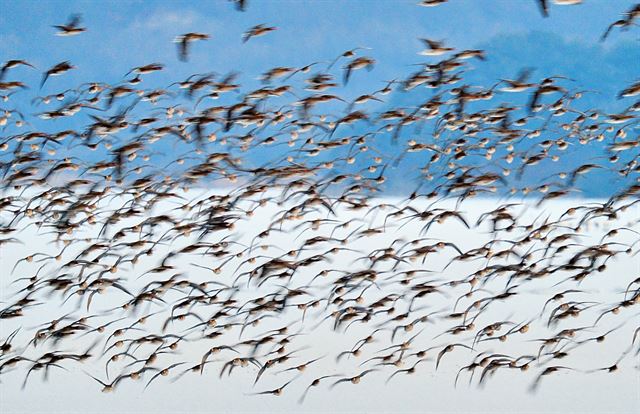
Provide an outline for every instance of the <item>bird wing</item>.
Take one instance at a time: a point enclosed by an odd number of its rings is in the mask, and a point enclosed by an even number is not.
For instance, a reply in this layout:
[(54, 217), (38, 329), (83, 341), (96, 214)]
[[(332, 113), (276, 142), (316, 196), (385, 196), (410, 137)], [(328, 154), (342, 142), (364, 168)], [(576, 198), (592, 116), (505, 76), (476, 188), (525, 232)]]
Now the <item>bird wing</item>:
[(188, 54), (189, 42), (186, 36), (183, 36), (177, 46), (178, 47), (178, 51), (179, 59), (184, 62), (188, 61)]
[(547, 0), (538, 0), (537, 2), (539, 6), (541, 13), (545, 18), (549, 16), (548, 9), (548, 4)]

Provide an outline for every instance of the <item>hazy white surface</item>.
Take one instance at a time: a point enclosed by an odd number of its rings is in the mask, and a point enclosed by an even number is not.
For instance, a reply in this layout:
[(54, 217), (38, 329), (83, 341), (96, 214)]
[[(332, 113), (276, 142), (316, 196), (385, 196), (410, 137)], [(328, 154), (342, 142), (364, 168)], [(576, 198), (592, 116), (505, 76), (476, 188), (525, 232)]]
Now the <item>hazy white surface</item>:
[[(253, 367), (235, 370), (231, 376), (218, 377), (222, 364), (208, 364), (203, 375), (188, 373), (174, 384), (175, 371), (168, 377), (161, 377), (144, 392), (145, 380), (123, 382), (114, 393), (102, 394), (100, 386), (83, 373), (78, 364), (69, 366), (70, 372), (52, 369), (48, 383), (44, 383), (40, 372), (33, 373), (25, 390), (21, 390), (25, 365), (1, 376), (0, 409), (1, 413), (24, 412), (399, 412), (522, 412), (628, 413), (640, 411), (640, 365), (630, 353), (615, 373), (560, 372), (544, 378), (536, 395), (526, 391), (541, 369), (532, 364), (530, 371), (500, 370), (480, 389), (475, 385), (481, 371), (476, 371), (473, 384), (468, 387), (468, 373), (462, 373), (456, 389), (452, 383), (459, 368), (469, 363), (479, 349), (519, 355), (531, 352), (538, 347), (527, 341), (561, 329), (580, 326), (584, 316), (577, 322), (568, 320), (548, 332), (541, 322), (535, 322), (525, 339), (518, 338), (496, 345), (490, 341), (474, 352), (460, 348), (444, 357), (436, 373), (435, 360), (438, 348), (428, 355), (434, 360), (420, 364), (415, 375), (397, 375), (389, 384), (384, 383), (395, 368), (369, 374), (358, 385), (342, 384), (330, 390), (326, 381), (310, 391), (303, 406), (296, 402), (310, 382), (318, 376), (335, 373), (354, 375), (365, 369), (359, 366), (363, 358), (342, 359), (337, 365), (334, 357), (373, 331), (372, 324), (352, 326), (347, 333), (333, 332), (329, 321), (310, 331), (319, 322), (311, 312), (305, 321), (305, 332), (312, 332), (287, 350), (299, 349), (302, 343), (310, 346), (286, 366), (272, 369), (252, 388), (257, 368)], [(609, 366), (630, 346), (632, 333), (640, 321), (637, 306), (606, 317), (594, 333), (627, 321), (624, 327), (607, 337), (605, 343), (583, 345), (566, 358), (550, 365), (565, 365), (587, 370)], [(550, 280), (527, 282), (522, 290), (527, 293), (492, 307), (476, 324), (476, 328), (505, 319), (526, 320), (540, 313), (542, 304), (557, 291), (576, 287), (570, 282), (551, 289), (550, 285), (564, 279), (564, 275)], [(620, 299), (620, 292), (640, 272), (640, 255), (609, 260), (607, 271), (586, 278), (580, 288), (597, 294), (604, 304), (598, 310)], [(9, 272), (16, 260), (41, 248), (52, 253), (61, 248), (47, 244), (47, 237), (37, 236), (32, 227), (19, 235), (28, 245), (11, 245), (0, 252), (1, 300), (7, 301), (16, 289), (9, 283), (28, 269), (24, 264), (10, 277)], [(481, 245), (491, 237), (480, 230), (468, 231), (452, 219), (444, 224), (432, 227), (427, 236), (454, 242), (464, 251)], [(62, 315), (76, 306), (71, 299), (64, 309), (42, 306), (30, 309), (26, 316), (1, 322), (0, 337), (4, 338), (20, 324), (24, 324), (21, 333), (33, 333), (34, 326)], [(387, 246), (396, 238), (415, 239), (421, 225), (415, 224), (346, 245), (366, 252)], [(455, 324), (451, 321), (423, 324), (424, 329), (415, 343), (414, 349), (460, 341), (470, 343), (469, 336), (433, 338)], [(272, 375), (276, 371), (322, 355), (330, 355), (309, 368), (285, 390), (282, 396), (247, 396), (243, 394), (277, 388), (296, 375), (290, 374)], [(185, 369), (198, 363), (201, 355), (213, 342), (180, 345), (179, 354), (158, 362), (159, 366), (185, 360)], [(334, 257), (333, 264), (322, 263), (309, 268), (308, 273), (313, 277), (321, 267), (362, 270), (366, 262), (349, 265), (356, 256), (345, 254)], [(618, 222), (592, 228), (583, 243), (596, 242), (608, 228), (625, 225), (640, 216), (637, 208), (633, 208)], [(267, 207), (251, 221), (238, 226), (238, 240), (250, 225), (254, 234), (266, 228), (275, 209)], [(110, 290), (107, 295), (96, 295), (90, 313), (120, 305), (126, 296)], [(464, 203), (462, 210), (471, 223), (479, 213), (498, 207), (497, 201), (480, 200)], [(197, 281), (211, 279), (212, 272), (189, 266), (190, 258), (175, 261), (176, 266), (189, 272), (189, 278)], [(436, 271), (430, 278), (434, 279), (454, 254), (430, 255), (422, 268)], [(428, 305), (427, 311), (436, 310), (452, 303), (456, 298), (428, 295), (419, 305)], [(454, 264), (441, 276), (461, 278), (473, 271), (479, 264)], [(581, 205), (579, 200), (545, 203), (544, 210), (554, 215), (561, 214), (571, 205)], [(243, 335), (242, 339), (249, 339), (284, 321), (265, 321)], [(266, 242), (294, 247), (291, 234), (275, 233)], [(88, 361), (82, 369), (104, 379), (104, 358), (100, 364)], [(366, 359), (391, 343), (386, 337), (384, 342), (368, 344), (363, 354)], [(136, 265), (136, 276), (144, 269), (157, 265), (163, 255), (159, 254)], [(239, 339), (234, 331), (215, 344), (230, 344)], [(531, 207), (525, 213), (525, 222), (534, 219), (541, 211)], [(417, 326), (414, 331), (397, 335), (394, 344), (422, 330)], [(213, 279), (229, 283), (235, 278), (223, 272)], [(311, 277), (294, 279), (293, 287), (303, 286)], [(488, 284), (495, 293), (505, 288), (503, 283)], [(231, 360), (230, 353), (215, 355), (218, 360)], [(315, 235), (308, 230), (296, 243)], [(62, 344), (82, 343), (84, 348), (88, 342), (64, 340)], [(372, 292), (368, 299), (382, 297), (382, 292)], [(141, 285), (154, 279), (151, 275), (141, 279)], [(595, 311), (589, 321), (593, 322), (600, 312)], [(118, 372), (118, 366), (113, 364), (112, 377)], [(19, 344), (29, 341), (19, 334)], [(126, 275), (125, 268), (115, 275)], [(358, 226), (345, 230), (346, 235)], [(392, 205), (398, 200), (385, 200)], [(110, 294), (118, 299), (110, 302)], [(622, 234), (616, 241), (625, 240)]]

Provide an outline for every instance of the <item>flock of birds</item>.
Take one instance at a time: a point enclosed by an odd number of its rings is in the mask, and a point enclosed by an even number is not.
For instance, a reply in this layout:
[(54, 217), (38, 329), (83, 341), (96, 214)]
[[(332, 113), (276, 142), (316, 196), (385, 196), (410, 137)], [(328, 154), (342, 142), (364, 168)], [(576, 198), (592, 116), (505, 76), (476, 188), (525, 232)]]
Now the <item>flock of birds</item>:
[[(339, 93), (343, 85), (360, 81), (377, 62), (364, 47), (342, 52), (334, 59), (298, 67), (275, 67), (263, 72), (259, 89), (245, 90), (236, 74), (199, 73), (162, 88), (143, 87), (164, 65), (158, 62), (132, 68), (116, 85), (96, 81), (33, 99), (31, 116), (10, 106), (30, 89), (19, 77), (21, 71), (37, 69), (24, 59), (9, 60), (1, 66), (0, 163), (0, 258), (3, 262), (2, 283), (9, 286), (0, 311), (2, 322), (29, 320), (10, 332), (1, 331), (0, 378), (19, 369), (24, 373), (23, 388), (37, 371), (58, 378), (67, 370), (84, 370), (106, 393), (140, 380), (148, 387), (163, 377), (252, 375), (252, 394), (281, 395), (291, 383), (303, 383), (302, 401), (315, 386), (341, 387), (378, 376), (388, 381), (409, 374), (454, 368), (456, 386), (465, 375), (482, 385), (498, 372), (536, 372), (531, 377), (532, 390), (546, 377), (559, 371), (615, 372), (640, 354), (640, 277), (606, 270), (612, 262), (638, 263), (640, 182), (638, 121), (640, 82), (631, 83), (616, 97), (629, 104), (619, 113), (577, 109), (583, 94), (563, 75), (534, 80), (532, 69), (489, 86), (466, 84), (465, 77), (489, 58), (483, 50), (460, 50), (435, 40), (423, 39), (425, 60), (417, 72), (406, 74), (352, 99)], [(580, 200), (572, 198), (590, 175), (607, 171), (624, 187), (605, 200)], [(386, 96), (418, 89), (433, 91), (429, 98), (415, 107), (384, 107)], [(188, 61), (193, 48), (211, 37), (204, 33), (186, 33), (176, 37), (179, 60)], [(408, 186), (415, 174), (415, 190), (402, 196), (385, 199), (385, 180), (395, 171)], [(583, 350), (610, 358), (607, 363), (583, 369), (560, 361)], [(44, 70), (38, 91), (75, 68), (66, 60)], [(77, 36), (86, 31), (79, 14), (55, 28), (60, 36)], [(39, 252), (19, 237), (28, 229), (51, 241), (46, 252)], [(325, 353), (330, 339), (307, 341), (319, 332), (350, 344), (337, 354)], [(576, 148), (589, 148), (594, 157), (568, 169), (565, 161)], [(640, 15), (639, 4), (608, 28), (629, 29)], [(263, 23), (245, 31), (243, 43), (277, 30)], [(468, 210), (482, 204), (483, 195), (494, 201), (472, 221)], [(567, 205), (558, 215), (544, 210), (551, 199)], [(623, 332), (620, 351), (604, 339)], [(626, 286), (603, 300), (601, 287)], [(82, 127), (60, 130), (59, 126), (72, 117)], [(517, 302), (528, 294), (538, 301), (524, 307)], [(450, 352), (469, 363), (452, 367)], [(445, 0), (422, 0), (421, 6), (436, 6)], [(416, 172), (407, 166), (409, 161), (422, 164)], [(519, 306), (529, 315), (508, 314)], [(601, 289), (583, 288), (593, 279)], [(264, 388), (267, 376), (278, 386)], [(514, 95), (526, 104), (513, 105)], [(241, 11), (247, 2), (235, 1)]]

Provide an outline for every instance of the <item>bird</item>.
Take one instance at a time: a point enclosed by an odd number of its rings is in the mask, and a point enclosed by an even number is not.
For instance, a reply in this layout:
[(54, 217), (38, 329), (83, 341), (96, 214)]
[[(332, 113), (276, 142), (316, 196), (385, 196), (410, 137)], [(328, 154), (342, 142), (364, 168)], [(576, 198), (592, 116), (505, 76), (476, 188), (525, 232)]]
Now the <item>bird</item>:
[(539, 387), (542, 378), (551, 374), (557, 372), (564, 370), (573, 370), (572, 368), (564, 366), (551, 366), (546, 368), (538, 375), (536, 379), (529, 388), (530, 392), (536, 392)]
[(427, 7), (434, 7), (445, 3), (449, 0), (420, 0), (421, 1), (417, 4), (420, 6)]
[[(549, 17), (549, 0), (535, 0), (540, 9), (541, 14), (545, 17)], [(581, 4), (584, 0), (553, 0), (554, 3), (558, 5), (576, 5)]]
[(386, 381), (386, 383), (389, 383), (393, 377), (401, 373), (404, 373), (410, 375), (410, 374), (414, 374), (417, 366), (419, 364), (422, 362), (426, 361), (426, 359), (420, 359), (414, 363), (414, 365), (409, 368), (405, 369), (401, 369), (396, 371), (390, 375)]
[(346, 86), (350, 78), (353, 71), (358, 69), (365, 68), (370, 71), (372, 69), (376, 62), (374, 59), (368, 57), (359, 57), (355, 58), (346, 65), (344, 69), (344, 74), (343, 81)]
[(4, 63), (0, 69), (0, 80), (1, 82), (8, 71), (8, 70), (17, 67), (21, 65), (29, 67), (36, 70), (35, 66), (24, 60), (18, 59), (13, 59), (15, 60), (10, 60)]
[(246, 11), (248, 0), (228, 0), (234, 3), (236, 10), (243, 12)]
[(368, 369), (355, 376), (351, 377), (345, 378), (340, 379), (332, 384), (331, 387), (332, 388), (341, 383), (350, 382), (353, 384), (357, 384), (360, 383), (361, 379), (369, 373), (378, 371), (378, 369)]
[(88, 30), (84, 27), (80, 27), (82, 19), (82, 14), (72, 14), (66, 23), (62, 25), (53, 25), (54, 28), (58, 29), (57, 36), (75, 36)]
[(121, 375), (115, 378), (112, 382), (108, 383), (104, 382), (101, 380), (89, 374), (86, 374), (104, 387), (100, 390), (104, 393), (109, 393), (115, 391), (115, 389), (119, 382), (123, 380), (123, 379), (130, 378), (129, 374), (125, 375)]
[(433, 40), (424, 38), (420, 39), (427, 48), (419, 54), (426, 56), (437, 56), (442, 55), (448, 52), (455, 50), (454, 48), (449, 47), (445, 47), (443, 42)]
[(209, 34), (194, 32), (190, 32), (177, 36), (174, 40), (174, 42), (177, 43), (178, 51), (178, 56), (179, 60), (184, 62), (188, 61), (190, 50), (190, 46), (192, 42), (197, 41), (207, 40), (211, 38)]
[(330, 375), (325, 375), (317, 378), (313, 380), (310, 384), (305, 390), (301, 396), (298, 401), (298, 404), (302, 404), (304, 401), (309, 391), (312, 387), (317, 387), (320, 383), (321, 381), (325, 379), (330, 378), (341, 376), (340, 374), (334, 374)]
[(611, 32), (615, 28), (619, 28), (624, 31), (624, 30), (628, 30), (629, 26), (635, 25), (635, 20), (640, 17), (640, 4), (636, 4), (630, 9), (624, 13), (622, 18), (610, 24), (600, 38), (600, 41), (603, 42), (607, 39)]
[(265, 24), (259, 24), (252, 27), (245, 32), (242, 37), (242, 42), (244, 43), (248, 42), (251, 38), (265, 35), (270, 32), (277, 30), (277, 27), (269, 26)]
[(68, 61), (64, 61), (55, 65), (46, 71), (43, 75), (42, 80), (40, 84), (40, 88), (42, 88), (47, 80), (51, 76), (58, 76), (72, 69), (77, 68)]
[(294, 379), (292, 379), (281, 386), (273, 390), (265, 391), (249, 394), (246, 395), (269, 395), (280, 396), (284, 390), (293, 380)]

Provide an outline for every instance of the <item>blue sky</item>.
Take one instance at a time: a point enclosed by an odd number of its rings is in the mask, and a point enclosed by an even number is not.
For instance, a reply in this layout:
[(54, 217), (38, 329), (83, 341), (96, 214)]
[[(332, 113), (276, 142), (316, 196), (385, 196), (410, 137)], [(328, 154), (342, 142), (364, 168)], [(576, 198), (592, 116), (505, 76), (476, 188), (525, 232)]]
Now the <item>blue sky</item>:
[[(158, 62), (167, 65), (164, 71), (146, 77), (141, 87), (160, 87), (194, 74), (212, 71), (221, 74), (240, 71), (239, 81), (246, 88), (259, 85), (258, 76), (267, 69), (276, 66), (303, 66), (316, 61), (330, 61), (344, 51), (356, 47), (371, 48), (362, 52), (378, 61), (371, 72), (359, 71), (347, 87), (340, 91), (341, 96), (354, 97), (381, 88), (386, 80), (406, 76), (416, 69), (410, 65), (426, 60), (417, 54), (422, 48), (420, 37), (443, 40), (456, 49), (481, 48), (488, 51), (487, 63), (471, 63), (477, 69), (468, 77), (483, 85), (490, 85), (500, 78), (514, 77), (522, 67), (533, 67), (535, 79), (556, 74), (572, 77), (576, 88), (595, 89), (600, 93), (587, 96), (582, 103), (586, 109), (595, 107), (617, 112), (631, 103), (611, 99), (618, 91), (636, 79), (640, 50), (638, 46), (638, 30), (614, 31), (605, 44), (598, 41), (604, 30), (633, 4), (633, 0), (590, 0), (579, 6), (551, 6), (549, 19), (542, 17), (534, 0), (498, 0), (494, 1), (454, 0), (437, 7), (419, 7), (416, 0), (364, 0), (340, 1), (250, 0), (247, 11), (238, 13), (228, 1), (19, 1), (2, 1), (0, 20), (0, 58), (4, 60), (20, 58), (33, 63), (40, 71), (16, 67), (9, 75), (37, 86), (42, 71), (63, 60), (70, 60), (78, 69), (48, 81), (41, 93), (52, 93), (90, 81), (118, 83), (132, 67)], [(173, 40), (177, 35), (192, 31), (209, 33), (212, 39), (194, 44), (189, 63), (179, 62)], [(88, 32), (72, 37), (56, 37), (52, 25), (64, 23), (72, 13), (82, 13)], [(386, 106), (402, 105), (411, 106), (423, 101), (426, 92), (395, 93), (387, 98)], [(245, 29), (260, 23), (276, 26), (278, 31), (242, 44), (241, 37)], [(57, 120), (59, 128), (82, 125), (82, 119)], [(24, 105), (40, 91), (33, 88), (21, 97)]]
[[(250, 1), (246, 13), (235, 12), (231, 3), (222, 0), (190, 2), (178, 1), (1, 1), (3, 12), (0, 17), (0, 55), (27, 58), (42, 68), (67, 58), (79, 66), (73, 78), (85, 80), (94, 77), (116, 81), (131, 67), (157, 61), (167, 64), (167, 78), (210, 70), (224, 72), (234, 69), (248, 74), (274, 65), (302, 65), (318, 60), (328, 60), (345, 50), (357, 46), (371, 47), (370, 54), (379, 62), (371, 78), (385, 79), (397, 76), (398, 71), (419, 60), (416, 54), (421, 47), (418, 37), (443, 39), (456, 48), (473, 48), (506, 36), (521, 36), (536, 32), (556, 34), (565, 42), (594, 46), (605, 28), (634, 3), (627, 0), (593, 0), (579, 6), (552, 6), (550, 18), (542, 19), (534, 0), (500, 0), (479, 2), (475, 0), (453, 0), (438, 7), (430, 8), (416, 6), (417, 1), (386, 0), (319, 1), (311, 2), (290, 0)], [(191, 61), (185, 64), (177, 60), (172, 38), (187, 31), (199, 31), (211, 34), (213, 39), (194, 48)], [(81, 12), (89, 31), (81, 36), (67, 38), (53, 36), (55, 30), (49, 26), (65, 22), (69, 14)], [(276, 32), (243, 45), (240, 40), (243, 31), (260, 22), (279, 27)], [(623, 41), (637, 45), (638, 33), (631, 30), (625, 33), (616, 31), (602, 47), (610, 50)]]

